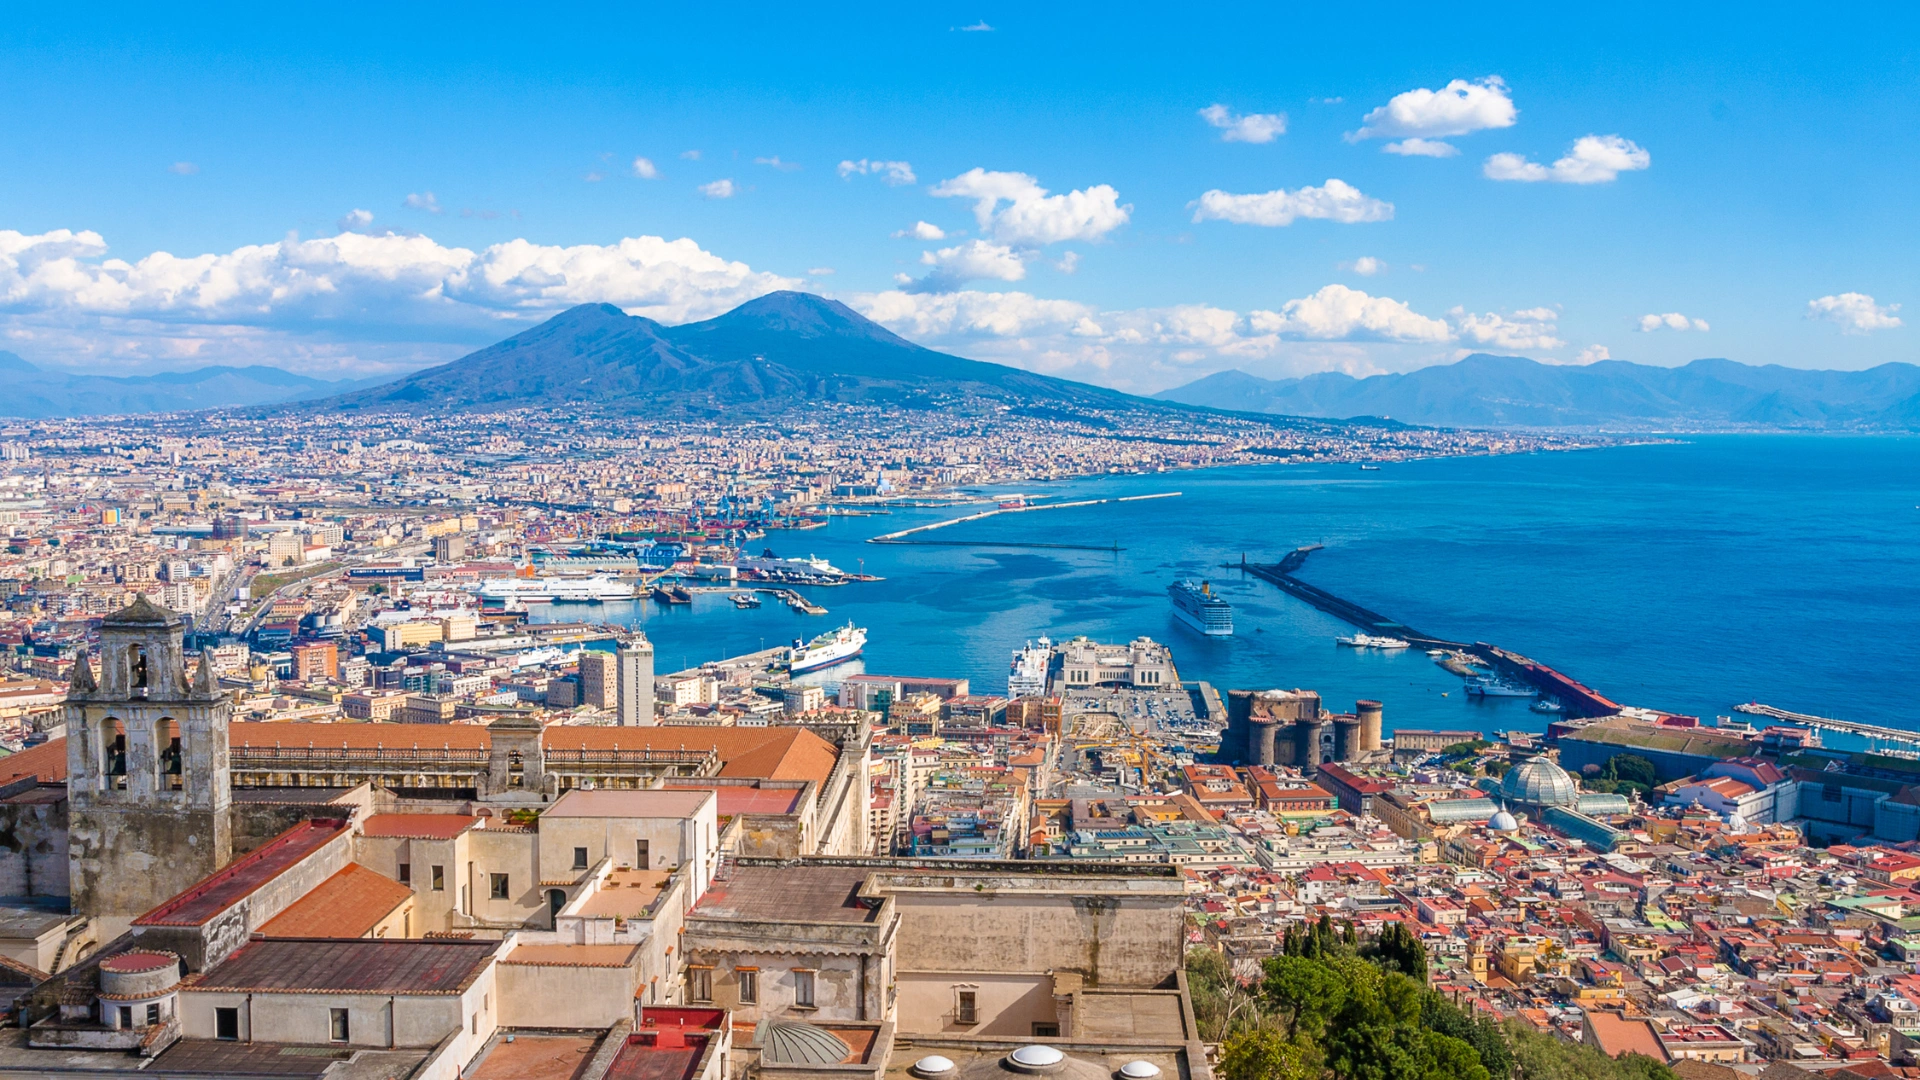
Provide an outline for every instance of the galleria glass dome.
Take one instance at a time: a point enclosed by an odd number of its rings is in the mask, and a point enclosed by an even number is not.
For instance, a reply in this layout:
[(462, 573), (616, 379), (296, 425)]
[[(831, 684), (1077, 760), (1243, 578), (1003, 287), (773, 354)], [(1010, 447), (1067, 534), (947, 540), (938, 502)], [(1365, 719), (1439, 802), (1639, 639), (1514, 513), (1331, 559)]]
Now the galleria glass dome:
[(1502, 778), (1499, 787), (1499, 795), (1505, 802), (1525, 807), (1574, 806), (1578, 797), (1573, 779), (1564, 769), (1544, 757), (1537, 757), (1523, 762), (1509, 770)]

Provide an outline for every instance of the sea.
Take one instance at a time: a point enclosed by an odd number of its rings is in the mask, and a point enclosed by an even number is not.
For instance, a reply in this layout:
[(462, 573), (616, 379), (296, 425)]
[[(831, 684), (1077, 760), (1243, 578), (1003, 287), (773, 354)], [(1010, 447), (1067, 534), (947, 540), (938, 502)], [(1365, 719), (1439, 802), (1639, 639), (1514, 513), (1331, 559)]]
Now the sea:
[[(1170, 644), (1180, 676), (1226, 688), (1310, 688), (1337, 711), (1364, 697), (1384, 702), (1386, 728), (1541, 731), (1549, 719), (1520, 699), (1477, 699), (1419, 648), (1387, 653), (1336, 646), (1354, 628), (1235, 568), (1317, 543), (1299, 577), (1440, 639), (1497, 644), (1553, 666), (1619, 702), (1702, 717), (1707, 723), (1752, 700), (1799, 712), (1920, 730), (1920, 438), (1735, 435), (1584, 450), (1382, 463), (1376, 472), (1347, 464), (1275, 464), (1023, 484), (980, 491), (990, 501), (1020, 494), (1038, 503), (1106, 499), (1091, 506), (1004, 514), (919, 535), (981, 546), (871, 544), (868, 538), (993, 507), (894, 507), (882, 516), (837, 517), (821, 530), (772, 532), (752, 546), (789, 557), (813, 555), (884, 580), (804, 590), (828, 615), (799, 615), (770, 597), (760, 609), (738, 610), (719, 592), (671, 609), (648, 602), (534, 608), (536, 621), (591, 618), (644, 629), (663, 672), (796, 641), (852, 620), (870, 635), (863, 658), (813, 677), (831, 683), (852, 672), (968, 678), (975, 693), (1004, 694), (1011, 652), (1042, 636), (1120, 642), (1143, 636)], [(1182, 577), (1204, 580), (1234, 606), (1235, 635), (1206, 639), (1172, 617), (1166, 587)], [(994, 548), (991, 541), (1083, 545), (1087, 548)]]

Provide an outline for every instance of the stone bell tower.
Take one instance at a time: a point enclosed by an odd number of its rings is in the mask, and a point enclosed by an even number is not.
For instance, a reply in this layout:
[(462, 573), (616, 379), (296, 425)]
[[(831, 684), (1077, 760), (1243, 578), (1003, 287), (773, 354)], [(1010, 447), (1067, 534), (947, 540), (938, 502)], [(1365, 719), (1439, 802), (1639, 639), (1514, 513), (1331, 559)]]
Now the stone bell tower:
[(77, 658), (65, 710), (68, 760), (70, 881), (73, 913), (98, 919), (104, 935), (117, 934), (134, 919), (228, 863), (231, 857), (229, 734), (231, 702), (219, 692), (205, 656), (190, 681), (185, 666), (182, 617), (141, 597), (103, 621), (100, 634), (100, 668), (97, 680), (88, 657)]

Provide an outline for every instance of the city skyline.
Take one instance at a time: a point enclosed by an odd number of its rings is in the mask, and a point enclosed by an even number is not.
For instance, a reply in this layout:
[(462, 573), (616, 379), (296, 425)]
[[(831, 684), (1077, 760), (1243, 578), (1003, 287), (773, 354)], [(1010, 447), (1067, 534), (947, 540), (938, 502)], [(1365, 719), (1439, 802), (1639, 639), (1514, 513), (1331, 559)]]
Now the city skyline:
[[(1903, 254), (1915, 222), (1893, 191), (1909, 153), (1880, 136), (1909, 106), (1885, 89), (1911, 79), (1894, 47), (1814, 27), (1725, 26), (1710, 14), (1662, 16), (1684, 53), (1626, 20), (1485, 34), (1403, 15), (1360, 36), (1336, 21), (1227, 12), (1204, 25), (986, 9), (864, 14), (829, 26), (763, 11), (712, 22), (673, 13), (585, 13), (544, 26), (422, 12), (320, 27), (121, 17), (110, 27), (21, 18), (3, 48), (10, 150), (0, 181), (0, 346), (42, 366), (119, 374), (258, 362), (328, 378), (394, 374), (457, 357), (579, 302), (607, 301), (668, 323), (706, 318), (772, 289), (799, 288), (837, 298), (912, 340), (947, 352), (1144, 393), (1233, 367), (1264, 375), (1410, 370), (1480, 350), (1566, 363), (1602, 357), (1673, 366), (1698, 357), (1850, 370), (1909, 358), (1900, 308), (1915, 283)], [(108, 67), (126, 74), (111, 85), (84, 76)]]

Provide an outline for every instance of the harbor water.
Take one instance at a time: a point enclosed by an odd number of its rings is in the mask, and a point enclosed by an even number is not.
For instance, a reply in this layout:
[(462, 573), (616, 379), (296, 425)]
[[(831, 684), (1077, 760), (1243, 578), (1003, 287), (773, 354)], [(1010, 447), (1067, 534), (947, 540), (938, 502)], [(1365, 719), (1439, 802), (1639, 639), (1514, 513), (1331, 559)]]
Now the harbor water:
[[(1365, 696), (1385, 702), (1387, 727), (1541, 730), (1547, 719), (1521, 699), (1467, 699), (1460, 681), (1417, 648), (1388, 653), (1335, 646), (1352, 628), (1222, 563), (1273, 560), (1297, 546), (1320, 543), (1299, 577), (1437, 637), (1498, 644), (1554, 666), (1620, 702), (1712, 718), (1749, 699), (1804, 712), (1920, 730), (1912, 688), (1920, 669), (1920, 438), (1718, 436), (1593, 451), (1417, 461), (1362, 471), (1351, 465), (1279, 465), (1021, 485), (1015, 490), (1041, 502), (1181, 492), (1179, 497), (993, 516), (925, 534), (942, 540), (1117, 545), (1120, 551), (866, 544), (865, 539), (985, 508), (897, 508), (885, 516), (836, 517), (822, 530), (771, 533), (760, 543), (783, 556), (821, 555), (843, 569), (883, 576), (880, 582), (800, 589), (830, 614), (802, 616), (775, 602), (742, 611), (715, 592), (673, 609), (647, 602), (533, 608), (537, 621), (593, 619), (639, 626), (651, 637), (663, 672), (812, 636), (850, 619), (870, 630), (864, 660), (814, 676), (829, 683), (852, 671), (970, 678), (975, 692), (1003, 694), (1010, 652), (1039, 635), (1121, 641), (1143, 635), (1170, 643), (1182, 676), (1227, 688), (1310, 688), (1338, 710)], [(1183, 576), (1205, 579), (1234, 606), (1235, 636), (1207, 639), (1173, 618), (1165, 587)]]

